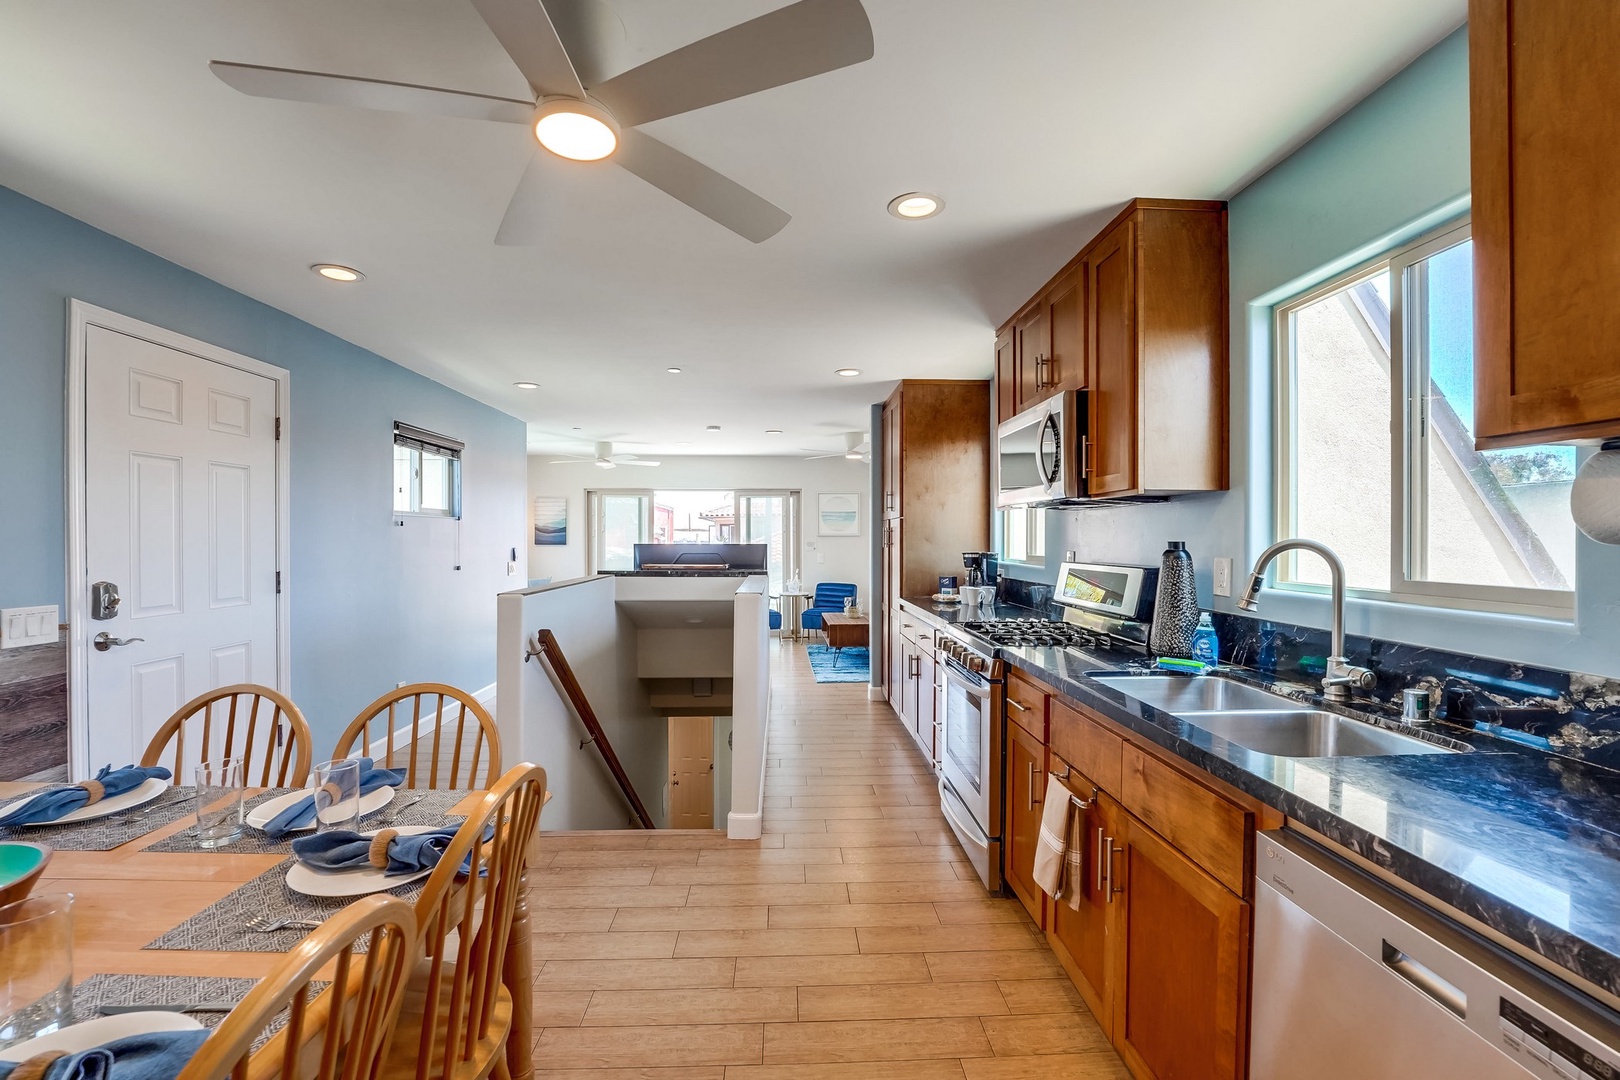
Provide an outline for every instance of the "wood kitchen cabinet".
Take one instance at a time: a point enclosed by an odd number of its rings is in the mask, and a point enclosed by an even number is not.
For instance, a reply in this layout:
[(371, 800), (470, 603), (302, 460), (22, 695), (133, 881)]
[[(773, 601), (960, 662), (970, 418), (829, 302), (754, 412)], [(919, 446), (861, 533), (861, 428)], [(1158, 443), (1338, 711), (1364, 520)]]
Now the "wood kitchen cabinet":
[(1218, 202), (1135, 199), (999, 331), (996, 356), (999, 421), (1059, 392), (1086, 390), (1087, 489), (1091, 497), (1154, 496), (1226, 489), (1228, 485), (1228, 291), (1225, 205)]
[(1016, 724), (1007, 724), (1006, 729), (1005, 783), (1006, 801), (1003, 836), (1004, 879), (1040, 928), (1046, 928), (1046, 896), (1033, 880), (1033, 865), (1042, 812), (1046, 774), (1044, 742)]
[(881, 584), (884, 669), (888, 674), (887, 697), (898, 712), (900, 691), (906, 681), (894, 662), (902, 649), (895, 621), (900, 597), (926, 597), (936, 592), (939, 575), (963, 575), (962, 553), (987, 549), (990, 523), (982, 508), (990, 504), (990, 382), (982, 380), (908, 380), (901, 382), (884, 405), (882, 438), (883, 520), (881, 524), (883, 574)]
[(1086, 804), (1076, 811), (1081, 815), (1079, 834), (1083, 840), (1082, 876), (1076, 887), (1080, 900), (1078, 908), (1070, 907), (1067, 898), (1050, 902), (1048, 939), (1060, 962), (1105, 1032), (1112, 1032), (1113, 1005), (1109, 975), (1118, 934), (1109, 925), (1113, 904), (1105, 879), (1102, 858), (1105, 838), (1121, 835), (1124, 816), (1119, 804), (1100, 790), (1096, 784), (1053, 753), (1049, 767), (1057, 774), (1069, 773), (1063, 784), (1072, 797)]
[(1476, 386), (1474, 427), (1478, 449), (1560, 440), (1620, 437), (1620, 361), (1613, 344), (1620, 335), (1620, 202), (1614, 198), (1614, 177), (1620, 173), (1615, 104), (1620, 98), (1620, 5), (1584, 0), (1469, 0), (1471, 172)]

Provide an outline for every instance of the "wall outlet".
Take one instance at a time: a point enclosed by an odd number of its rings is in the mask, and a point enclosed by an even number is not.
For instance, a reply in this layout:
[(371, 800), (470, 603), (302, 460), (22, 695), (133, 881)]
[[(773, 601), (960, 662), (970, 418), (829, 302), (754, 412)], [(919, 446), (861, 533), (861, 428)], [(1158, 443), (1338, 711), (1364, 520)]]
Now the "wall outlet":
[(1213, 593), (1217, 596), (1228, 596), (1232, 595), (1233, 559), (1229, 557), (1218, 557), (1213, 560)]
[(516, 561), (509, 561), (507, 565), (507, 570), (508, 576), (516, 576), (518, 572), (518, 565)]
[(58, 607), (52, 606), (6, 609), (0, 610), (0, 648), (8, 649), (55, 643), (59, 636), (59, 622)]
[(1064, 561), (1072, 563), (1076, 561), (1076, 551), (1072, 549), (1065, 551)]

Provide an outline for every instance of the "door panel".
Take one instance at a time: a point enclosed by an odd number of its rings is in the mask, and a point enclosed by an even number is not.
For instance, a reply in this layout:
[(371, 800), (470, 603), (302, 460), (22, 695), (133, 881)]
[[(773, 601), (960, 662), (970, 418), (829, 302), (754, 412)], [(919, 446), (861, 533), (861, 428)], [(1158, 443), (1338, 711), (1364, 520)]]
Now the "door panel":
[(87, 579), (74, 588), (105, 580), (117, 584), (123, 600), (113, 619), (90, 622), (85, 631), (141, 641), (88, 653), (85, 714), (89, 717), (87, 768), (136, 761), (153, 733), (181, 703), (221, 684), (249, 681), (275, 686), (278, 681), (276, 587), (276, 386), (274, 380), (106, 328), (91, 325), (86, 332), (85, 546)]
[(669, 829), (711, 829), (714, 824), (713, 717), (676, 717), (669, 720), (669, 758), (670, 768)]
[(995, 363), (997, 423), (1002, 422), (1012, 417), (1017, 411), (1018, 390), (1015, 339), (1014, 332), (1010, 329), (999, 337), (996, 343)]
[(1044, 305), (1038, 305), (1036, 309), (1023, 317), (1015, 326), (1017, 365), (1017, 402), (1016, 411), (1020, 412), (1038, 403), (1041, 397), (1041, 364), (1049, 354), (1049, 326)]
[(1050, 396), (1055, 390), (1084, 388), (1085, 380), (1081, 298), (1082, 290), (1082, 273), (1075, 271), (1057, 284), (1044, 302), (1048, 308), (1050, 359), (1047, 363), (1042, 397)]
[[(1080, 903), (1078, 909), (1070, 907), (1066, 900), (1051, 903), (1050, 934), (1072, 976), (1077, 974), (1076, 985), (1106, 1033), (1112, 1030), (1112, 1005), (1109, 980), (1113, 941), (1108, 918), (1113, 908), (1102, 881), (1100, 856), (1110, 837), (1117, 836), (1118, 823), (1122, 820), (1113, 801), (1097, 792), (1092, 782), (1075, 771), (1066, 785), (1072, 794), (1091, 803), (1082, 813), (1080, 833), (1084, 846), (1081, 880), (1078, 884)], [(1052, 770), (1060, 772), (1065, 763), (1053, 758)]]
[(1044, 894), (1033, 881), (1033, 862), (1039, 834), (1045, 778), (1045, 745), (1014, 724), (1007, 724), (1006, 728), (1007, 742), (1007, 802), (1004, 837), (1005, 877), (1040, 928), (1046, 927)]
[(1090, 250), (1086, 262), (1088, 316), (1087, 320), (1091, 457), (1089, 493), (1093, 496), (1127, 493), (1136, 488), (1137, 392), (1137, 366), (1133, 258), (1135, 224), (1128, 219)]
[(1251, 908), (1134, 818), (1126, 817), (1124, 850), (1115, 866), (1123, 873), (1123, 937), (1123, 966), (1115, 981), (1115, 1044), (1137, 1076), (1184, 1080), (1240, 1080), (1246, 1066), (1245, 1004), (1248, 998), (1248, 945), (1251, 923)]

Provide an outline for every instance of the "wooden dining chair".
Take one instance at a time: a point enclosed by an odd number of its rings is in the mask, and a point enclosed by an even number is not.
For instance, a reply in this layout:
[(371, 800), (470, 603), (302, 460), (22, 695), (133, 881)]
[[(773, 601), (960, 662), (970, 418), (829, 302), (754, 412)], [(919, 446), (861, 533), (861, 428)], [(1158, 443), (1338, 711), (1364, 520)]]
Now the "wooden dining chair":
[[(144, 768), (163, 764), (167, 749), (172, 745), (172, 770), (175, 784), (186, 783), (183, 766), (223, 758), (241, 758), (244, 784), (260, 787), (301, 787), (308, 779), (312, 757), (312, 736), (302, 712), (287, 697), (272, 688), (255, 684), (236, 684), (215, 689), (192, 699), (175, 712), (149, 741), (140, 763)], [(198, 755), (188, 756), (188, 732), (201, 728), (189, 745)]]
[[(501, 1080), (510, 1076), (506, 1050), (515, 1008), (530, 1009), (530, 1000), (515, 1001), (506, 986), (509, 958), (525, 999), (531, 993), (526, 928), (516, 926), (527, 917), (524, 870), (529, 845), (538, 828), (545, 791), (545, 770), (523, 762), (504, 774), (471, 810), (428, 880), (416, 904), (420, 960), (407, 988), (404, 1005), (383, 1073), (385, 1080), (479, 1080), (492, 1074)], [(459, 872), (470, 855), (469, 875)]]
[[(488, 787), (487, 779), (501, 776), (500, 737), (494, 720), (485, 708), (464, 690), (441, 683), (417, 683), (391, 690), (365, 708), (340, 737), (332, 756), (335, 760), (356, 754), (373, 756), (384, 768), (406, 768), (406, 787), (442, 788), (446, 790), (472, 790)], [(372, 752), (375, 739), (384, 739), (384, 752), (380, 758)], [(421, 744), (429, 733), (432, 744), (425, 749)], [(371, 724), (380, 725), (374, 734)]]
[[(418, 929), (413, 907), (395, 896), (373, 895), (355, 902), (334, 915), (300, 942), (237, 1004), (182, 1070), (176, 1080), (376, 1080), (392, 1037), (417, 946)], [(273, 1021), (285, 1012), (287, 1023), (257, 1050), (252, 1048)], [(318, 977), (331, 980), (324, 989), (312, 993), (312, 981)], [(354, 951), (363, 942), (364, 952)]]

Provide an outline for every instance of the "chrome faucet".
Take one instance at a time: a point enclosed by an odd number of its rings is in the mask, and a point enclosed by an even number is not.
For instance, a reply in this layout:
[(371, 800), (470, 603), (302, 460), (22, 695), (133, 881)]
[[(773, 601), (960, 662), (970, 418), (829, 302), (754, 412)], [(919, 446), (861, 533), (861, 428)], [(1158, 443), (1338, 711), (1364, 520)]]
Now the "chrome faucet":
[(1263, 585), (1266, 568), (1275, 557), (1287, 550), (1302, 550), (1317, 553), (1328, 565), (1330, 570), (1332, 603), (1331, 654), (1327, 659), (1327, 669), (1322, 684), (1324, 696), (1333, 701), (1346, 701), (1351, 698), (1353, 689), (1371, 690), (1376, 682), (1376, 676), (1368, 669), (1350, 665), (1345, 657), (1344, 634), (1345, 575), (1342, 560), (1332, 549), (1320, 543), (1305, 539), (1290, 539), (1277, 542), (1265, 550), (1256, 561), (1248, 587), (1237, 603), (1242, 610), (1253, 611), (1258, 608), (1258, 595)]

